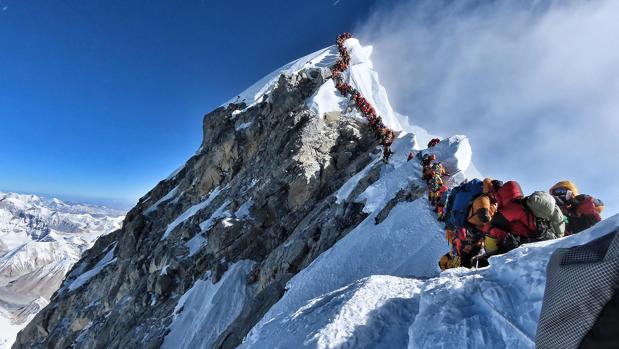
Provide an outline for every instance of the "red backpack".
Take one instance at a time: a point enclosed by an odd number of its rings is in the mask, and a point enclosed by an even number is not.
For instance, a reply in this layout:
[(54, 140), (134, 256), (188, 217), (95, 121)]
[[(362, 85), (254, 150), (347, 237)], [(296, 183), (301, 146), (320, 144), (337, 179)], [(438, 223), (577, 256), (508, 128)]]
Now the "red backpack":
[(499, 208), (506, 205), (515, 200), (523, 197), (522, 189), (518, 183), (514, 181), (509, 181), (504, 183), (502, 187), (492, 194), (497, 203)]

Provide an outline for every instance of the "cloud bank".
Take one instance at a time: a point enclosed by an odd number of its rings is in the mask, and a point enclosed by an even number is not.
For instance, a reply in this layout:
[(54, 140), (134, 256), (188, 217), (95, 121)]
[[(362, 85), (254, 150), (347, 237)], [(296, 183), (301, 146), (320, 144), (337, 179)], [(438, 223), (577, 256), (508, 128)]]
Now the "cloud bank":
[(539, 189), (547, 190), (554, 182), (563, 179), (573, 179), (582, 191), (603, 199), (607, 205), (606, 216), (619, 212), (619, 81), (619, 46), (616, 41), (619, 30), (619, 1), (566, 1), (558, 2), (526, 1), (522, 2), (428, 1), (402, 1), (387, 8), (378, 9), (369, 20), (355, 30), (356, 35), (375, 46), (373, 60), (396, 110), (409, 116), (410, 122), (424, 127), (433, 133), (445, 135), (466, 134), (471, 138), (475, 164), (484, 175), (506, 180), (517, 179), (527, 192)]

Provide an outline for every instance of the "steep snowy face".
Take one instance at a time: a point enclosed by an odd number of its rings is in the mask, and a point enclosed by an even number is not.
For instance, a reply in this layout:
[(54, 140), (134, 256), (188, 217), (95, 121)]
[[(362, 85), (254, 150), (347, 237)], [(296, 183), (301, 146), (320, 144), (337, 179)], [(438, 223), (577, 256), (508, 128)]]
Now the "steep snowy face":
[(315, 69), (327, 69), (336, 62), (338, 56), (338, 52), (335, 46), (331, 46), (317, 51), (300, 58), (283, 66), (262, 78), (237, 96), (231, 99), (222, 106), (226, 107), (232, 104), (244, 103), (246, 109), (263, 101), (277, 86), (279, 80), (281, 75), (290, 76), (296, 74), (302, 70)]
[(370, 57), (373, 49), (372, 46), (362, 46), (357, 39), (352, 38), (345, 41), (344, 45), (350, 53), (351, 59), (350, 67), (344, 73), (345, 77), (351, 85), (361, 92), (361, 93), (376, 110), (381, 117), (386, 126), (394, 131), (402, 131), (403, 128), (398, 116), (393, 110), (389, 102), (385, 88), (380, 84), (378, 74), (373, 69), (373, 65)]
[(53, 293), (57, 290), (69, 269), (80, 257), (83, 251), (91, 247), (97, 237), (120, 228), (124, 216), (121, 211), (82, 204), (69, 204), (57, 199), (50, 200), (33, 195), (27, 195), (12, 193), (0, 193), (0, 317), (3, 324), (0, 339), (0, 348), (11, 345), (15, 336), (39, 310), (45, 306)]
[[(372, 105), (381, 117), (384, 124), (393, 131), (399, 132), (405, 130), (400, 121), (406, 118), (394, 112), (389, 102), (385, 88), (380, 83), (379, 76), (373, 69), (373, 65), (370, 58), (372, 50), (372, 46), (362, 46), (356, 38), (345, 40), (345, 46), (350, 53), (351, 61), (348, 69), (343, 72), (344, 79), (365, 97), (368, 102)], [(322, 85), (315, 95), (308, 100), (308, 107), (320, 116), (326, 113), (337, 113), (344, 112), (349, 117), (355, 117), (363, 120), (363, 118), (350, 101), (346, 97), (342, 96), (336, 88), (333, 80), (329, 80)], [(330, 58), (328, 63), (333, 64), (335, 60)], [(338, 53), (334, 46), (331, 50)]]
[[(470, 270), (462, 268), (447, 271), (434, 278), (425, 279), (379, 275), (370, 275), (352, 270), (354, 282), (341, 287), (332, 285), (312, 294), (305, 295), (294, 302), (284, 302), (287, 298), (301, 295), (295, 287), (296, 277), (291, 284), (291, 290), (252, 331), (242, 348), (297, 348), (301, 347), (322, 348), (360, 347), (419, 348), (471, 347), (514, 348), (535, 348), (534, 341), (544, 293), (547, 263), (554, 250), (583, 244), (617, 230), (619, 226), (619, 214), (580, 234), (557, 240), (526, 245), (504, 255), (492, 257), (488, 268)], [(311, 281), (303, 287), (310, 288), (323, 287)], [(384, 267), (383, 272), (398, 275)], [(373, 258), (364, 253), (366, 259)], [(421, 263), (416, 260), (409, 263)]]

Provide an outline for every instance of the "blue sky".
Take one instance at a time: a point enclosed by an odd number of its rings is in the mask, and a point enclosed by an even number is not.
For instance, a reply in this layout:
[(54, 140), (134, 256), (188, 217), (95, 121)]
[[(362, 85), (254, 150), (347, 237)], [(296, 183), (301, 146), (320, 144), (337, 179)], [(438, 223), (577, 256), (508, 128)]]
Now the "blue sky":
[(75, 199), (90, 198), (118, 199), (126, 203), (132, 203), (191, 156), (200, 145), (202, 116), (243, 90), (258, 79), (285, 63), (333, 43), (335, 36), (368, 16), (373, 1), (340, 1), (336, 6), (332, 0), (298, 2), (278, 1), (47, 1), (0, 0), (0, 190), (56, 194)]

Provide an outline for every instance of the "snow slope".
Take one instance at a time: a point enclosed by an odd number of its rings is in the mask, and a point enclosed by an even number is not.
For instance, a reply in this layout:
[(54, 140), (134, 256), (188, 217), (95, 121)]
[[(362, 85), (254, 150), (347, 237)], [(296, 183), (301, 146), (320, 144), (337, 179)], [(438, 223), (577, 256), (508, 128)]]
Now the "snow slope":
[[(544, 292), (547, 262), (555, 249), (583, 244), (619, 228), (619, 214), (580, 234), (561, 239), (526, 245), (504, 255), (491, 257), (491, 267), (474, 270), (461, 268), (444, 272), (436, 277), (428, 279), (375, 275), (367, 277), (355, 269), (343, 277), (358, 280), (341, 288), (333, 287), (325, 288), (316, 283), (304, 283), (305, 287), (322, 288), (316, 297), (301, 297), (296, 286), (299, 282), (296, 277), (284, 299), (297, 295), (298, 302), (279, 302), (276, 310), (270, 312), (252, 332), (242, 347), (249, 348), (302, 348), (441, 348), (465, 346), (471, 348), (534, 348), (534, 340)], [(370, 260), (376, 257), (365, 255)], [(393, 275), (388, 268), (385, 272)]]
[(66, 203), (58, 199), (48, 199), (34, 195), (28, 195), (12, 193), (0, 193), (0, 348), (10, 347), (16, 334), (47, 302), (60, 285), (68, 271), (86, 249), (90, 247), (98, 237), (120, 228), (124, 217), (122, 211), (92, 205)]
[(246, 280), (255, 262), (244, 260), (231, 265), (220, 281), (213, 285), (209, 277), (204, 280), (197, 281), (180, 299), (175, 310), (174, 320), (170, 326), (170, 333), (166, 336), (162, 345), (162, 349), (209, 348), (217, 338), (240, 313), (245, 303), (250, 300), (252, 295)]
[[(343, 77), (362, 94), (381, 116), (384, 124), (394, 131), (399, 132), (404, 130), (397, 113), (394, 112), (389, 102), (385, 88), (380, 83), (378, 75), (373, 69), (373, 65), (370, 57), (372, 50), (372, 46), (362, 46), (357, 39), (349, 39), (344, 43), (350, 53), (351, 61), (349, 68), (343, 72)], [(348, 98), (341, 95), (337, 90), (332, 79), (328, 79), (320, 88), (315, 95), (308, 100), (307, 106), (318, 115), (321, 116), (325, 113), (334, 111), (345, 112), (349, 103)], [(326, 64), (333, 65), (331, 56), (325, 56), (318, 66)], [(358, 112), (354, 111), (351, 114), (357, 117), (363, 119)], [(286, 74), (294, 73), (294, 71), (285, 71)], [(329, 50), (335, 50), (334, 46)]]
[(389, 102), (385, 88), (380, 84), (378, 74), (373, 69), (373, 65), (370, 56), (373, 49), (372, 46), (362, 46), (357, 39), (352, 38), (343, 43), (350, 53), (351, 61), (349, 68), (344, 73), (344, 78), (348, 80), (348, 83), (356, 88), (376, 110), (381, 117), (385, 125), (394, 131), (398, 132), (403, 130), (401, 123)]
[(258, 103), (276, 87), (279, 76), (283, 74), (290, 75), (297, 73), (303, 69), (312, 68), (328, 68), (335, 63), (339, 56), (336, 46), (335, 45), (314, 52), (287, 64), (264, 77), (258, 81), (234, 98), (223, 104), (226, 106), (231, 103), (238, 103), (242, 102), (246, 103), (248, 108)]

